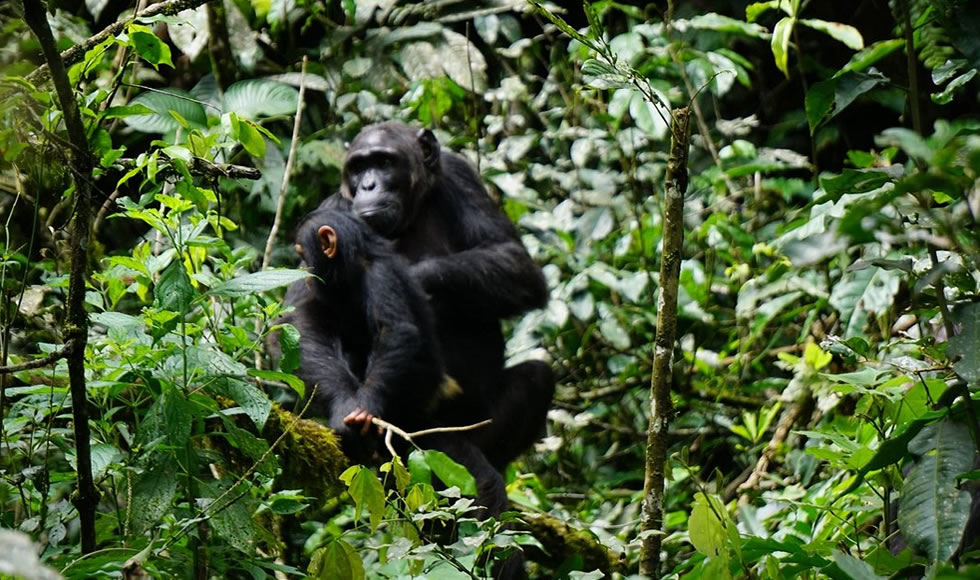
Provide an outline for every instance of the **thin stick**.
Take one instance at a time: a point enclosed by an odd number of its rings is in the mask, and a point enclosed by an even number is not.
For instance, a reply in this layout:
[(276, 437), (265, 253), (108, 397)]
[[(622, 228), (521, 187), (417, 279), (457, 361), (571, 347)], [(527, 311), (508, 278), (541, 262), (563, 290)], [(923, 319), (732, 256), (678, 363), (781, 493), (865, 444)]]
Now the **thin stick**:
[(0, 375), (3, 375), (46, 366), (51, 364), (69, 355), (71, 351), (71, 342), (68, 342), (62, 349), (42, 358), (30, 360), (23, 363), (5, 366), (0, 366)]
[(269, 234), (263, 257), (262, 271), (268, 267), (273, 246), (280, 226), (293, 164), (299, 136), (305, 92), (305, 77), (307, 65), (307, 57), (304, 56), (302, 64), (298, 100), (291, 142), (279, 195), (274, 221)]
[(409, 433), (400, 428), (395, 425), (376, 417), (371, 419), (373, 424), (386, 430), (384, 441), (385, 445), (392, 457), (398, 456), (394, 449), (391, 441), (393, 433), (398, 435), (411, 444), (415, 445), (414, 440), (415, 438), (438, 433), (464, 432), (477, 429), (492, 423), (492, 419), (488, 419), (472, 424), (464, 426), (454, 426), (430, 428)]

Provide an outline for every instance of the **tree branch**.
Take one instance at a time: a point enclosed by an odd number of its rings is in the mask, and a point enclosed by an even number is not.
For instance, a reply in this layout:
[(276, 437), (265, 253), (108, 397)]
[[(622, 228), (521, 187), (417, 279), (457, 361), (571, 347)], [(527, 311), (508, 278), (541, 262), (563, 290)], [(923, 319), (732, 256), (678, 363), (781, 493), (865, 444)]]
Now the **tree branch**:
[(47, 366), (57, 361), (70, 355), (72, 349), (72, 345), (69, 341), (62, 349), (42, 358), (29, 360), (23, 363), (5, 366), (0, 366), (0, 375), (4, 375), (31, 369)]
[(75, 443), (77, 477), (77, 494), (72, 501), (79, 513), (82, 554), (94, 552), (96, 546), (95, 515), (99, 494), (93, 479), (91, 462), (90, 433), (85, 373), (85, 351), (88, 329), (88, 319), (84, 304), (88, 259), (87, 253), (91, 215), (91, 176), (93, 165), (89, 151), (87, 136), (67, 73), (48, 22), (45, 7), (40, 0), (23, 0), (25, 20), (37, 38), (49, 67), (62, 112), (71, 147), (69, 158), (75, 189), (75, 209), (71, 223), (70, 250), (71, 264), (64, 330), (67, 344), (71, 345), (67, 357)]
[[(211, 0), (170, 0), (157, 3), (140, 12), (130, 19), (114, 22), (101, 31), (85, 41), (66, 50), (59, 55), (64, 67), (69, 67), (83, 59), (86, 52), (105, 40), (122, 32), (125, 27), (133, 20), (137, 18), (145, 18), (159, 15), (172, 16), (189, 9), (193, 9)], [(38, 69), (27, 75), (26, 80), (36, 86), (45, 82), (51, 78), (50, 59), (46, 57), (49, 65), (42, 65)], [(24, 5), (28, 4), (29, 0), (25, 0)]]
[(642, 510), (641, 533), (646, 533), (642, 540), (640, 562), (640, 574), (650, 577), (659, 577), (660, 553), (663, 536), (663, 514), (667, 452), (669, 446), (668, 427), (674, 411), (670, 396), (671, 370), (677, 319), (677, 300), (683, 241), (683, 204), (688, 182), (687, 164), (689, 145), (689, 130), (690, 112), (689, 108), (678, 108), (672, 112), (671, 147), (665, 178), (664, 223), (660, 277), (660, 294), (657, 307), (657, 328), (650, 398), (650, 419), (647, 436), (644, 488)]

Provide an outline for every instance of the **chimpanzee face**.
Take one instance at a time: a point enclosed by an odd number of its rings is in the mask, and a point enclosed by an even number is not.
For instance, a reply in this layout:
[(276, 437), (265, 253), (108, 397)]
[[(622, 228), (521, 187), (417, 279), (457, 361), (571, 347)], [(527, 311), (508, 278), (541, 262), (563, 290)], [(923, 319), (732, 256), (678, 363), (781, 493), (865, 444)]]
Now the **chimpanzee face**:
[(350, 147), (344, 164), (342, 194), (352, 201), (353, 211), (377, 232), (390, 237), (397, 236), (414, 217), (421, 201), (434, 181), (433, 175), (438, 164), (438, 144), (430, 132), (414, 130), (403, 125), (386, 123), (365, 128)]

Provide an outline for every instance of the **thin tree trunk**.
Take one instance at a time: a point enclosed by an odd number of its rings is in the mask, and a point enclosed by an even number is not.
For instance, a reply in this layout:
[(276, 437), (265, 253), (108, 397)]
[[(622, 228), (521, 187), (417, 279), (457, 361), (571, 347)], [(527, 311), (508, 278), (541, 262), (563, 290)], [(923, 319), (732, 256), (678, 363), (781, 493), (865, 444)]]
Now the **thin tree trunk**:
[(641, 533), (645, 534), (641, 544), (640, 573), (653, 578), (659, 577), (660, 559), (663, 531), (663, 514), (667, 452), (669, 447), (668, 428), (673, 412), (670, 396), (671, 368), (677, 321), (677, 298), (683, 239), (683, 199), (688, 183), (687, 162), (688, 156), (690, 111), (686, 107), (673, 110), (671, 148), (666, 171), (664, 222), (660, 276), (660, 292), (657, 308), (657, 330), (651, 383), (650, 406), (651, 413), (647, 439)]
[(93, 480), (91, 465), (90, 432), (85, 377), (85, 349), (87, 340), (88, 320), (84, 304), (88, 257), (87, 253), (91, 212), (91, 183), (92, 163), (86, 134), (66, 71), (47, 20), (45, 7), (40, 0), (24, 0), (25, 20), (38, 39), (51, 74), (61, 107), (70, 145), (70, 168), (75, 186), (75, 205), (70, 234), (70, 255), (71, 263), (65, 323), (63, 331), (68, 352), (67, 358), (72, 409), (78, 482), (77, 492), (72, 500), (79, 514), (82, 553), (94, 552), (96, 546), (95, 517), (99, 494)]

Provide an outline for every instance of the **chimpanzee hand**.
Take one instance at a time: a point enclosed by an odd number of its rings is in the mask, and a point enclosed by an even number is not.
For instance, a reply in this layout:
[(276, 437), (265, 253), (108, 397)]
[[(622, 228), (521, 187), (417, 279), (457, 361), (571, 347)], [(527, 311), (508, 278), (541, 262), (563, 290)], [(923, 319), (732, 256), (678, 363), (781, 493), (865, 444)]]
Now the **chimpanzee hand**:
[[(357, 407), (346, 415), (343, 420), (344, 424), (354, 430), (355, 432), (359, 430), (361, 436), (367, 436), (373, 423), (372, 421), (375, 417), (375, 415), (360, 407)], [(383, 428), (378, 426), (378, 435), (383, 434)]]

